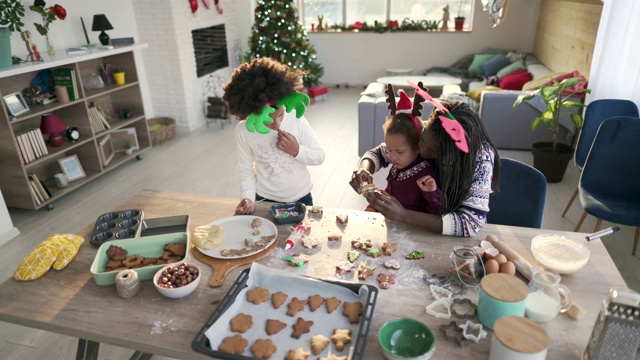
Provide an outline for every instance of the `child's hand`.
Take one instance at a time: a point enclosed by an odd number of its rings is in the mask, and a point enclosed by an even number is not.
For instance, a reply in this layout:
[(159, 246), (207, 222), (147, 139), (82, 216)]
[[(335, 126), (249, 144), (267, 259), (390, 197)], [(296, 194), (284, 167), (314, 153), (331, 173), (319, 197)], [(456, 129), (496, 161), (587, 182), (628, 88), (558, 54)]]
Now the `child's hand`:
[(294, 157), (298, 155), (299, 151), (299, 144), (296, 138), (291, 134), (278, 128), (278, 139), (276, 144), (277, 148), (290, 155)]
[(435, 179), (431, 176), (427, 175), (417, 180), (417, 184), (422, 191), (427, 192), (431, 192), (437, 190), (437, 185)]
[(373, 184), (373, 178), (369, 171), (363, 168), (359, 168), (359, 169), (353, 172), (349, 183), (354, 190), (360, 195), (362, 191), (362, 187), (364, 183)]
[(255, 205), (254, 202), (246, 198), (245, 198), (241, 200), (241, 201), (237, 206), (235, 212), (235, 214), (242, 215), (248, 215), (253, 213)]

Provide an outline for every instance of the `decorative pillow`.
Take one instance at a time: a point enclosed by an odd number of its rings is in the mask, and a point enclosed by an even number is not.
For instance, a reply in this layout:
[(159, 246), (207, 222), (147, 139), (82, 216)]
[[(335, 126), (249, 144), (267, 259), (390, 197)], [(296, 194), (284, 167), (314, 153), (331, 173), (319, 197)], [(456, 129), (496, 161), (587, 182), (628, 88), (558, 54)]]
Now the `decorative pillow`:
[(467, 70), (471, 73), (473, 74), (482, 75), (483, 73), (480, 67), (480, 65), (489, 60), (495, 56), (495, 54), (475, 54), (473, 60), (471, 64), (468, 68)]
[(514, 72), (499, 79), (499, 84), (501, 89), (508, 90), (521, 90), (524, 84), (532, 79), (532, 74), (522, 69), (519, 69)]
[(552, 79), (566, 74), (566, 72), (559, 72), (555, 73), (551, 73), (538, 78), (536, 78), (524, 84), (522, 90), (534, 90), (538, 89), (549, 82)]
[(481, 96), (483, 91), (488, 90), (500, 90), (500, 88), (495, 86), (486, 86), (482, 87), (476, 88), (475, 89), (468, 91), (466, 95), (473, 100), (477, 102), (481, 102)]
[(526, 68), (523, 61), (522, 60), (518, 60), (518, 61), (512, 63), (504, 67), (497, 71), (496, 75), (500, 78), (513, 72), (518, 69), (525, 69), (526, 71)]
[[(575, 70), (573, 72), (562, 75), (555, 78), (556, 82), (561, 82), (566, 79), (573, 78), (577, 77), (582, 78), (582, 81), (574, 86), (566, 89), (562, 93), (562, 95), (569, 95), (575, 92), (577, 93), (572, 96), (580, 97), (581, 98), (585, 96), (585, 94), (582, 90), (587, 86), (588, 81), (579, 71)], [(552, 80), (547, 83), (547, 85), (554, 85)]]
[(510, 61), (506, 58), (504, 54), (498, 54), (493, 57), (480, 65), (480, 68), (486, 77), (493, 76), (501, 69), (509, 65)]
[(519, 53), (515, 51), (511, 51), (506, 54), (506, 58), (511, 62), (516, 62), (519, 60), (523, 61), (523, 63), (526, 56), (526, 53)]

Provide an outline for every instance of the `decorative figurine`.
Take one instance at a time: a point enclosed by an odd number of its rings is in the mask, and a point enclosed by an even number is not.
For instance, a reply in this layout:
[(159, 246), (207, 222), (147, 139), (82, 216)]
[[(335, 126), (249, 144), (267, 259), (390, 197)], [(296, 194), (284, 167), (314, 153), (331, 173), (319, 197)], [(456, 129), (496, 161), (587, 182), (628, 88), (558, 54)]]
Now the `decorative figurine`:
[(27, 48), (27, 50), (29, 54), (27, 57), (27, 61), (43, 61), (43, 60), (35, 44), (33, 44), (31, 39), (31, 35), (29, 31), (24, 31), (22, 32), (21, 33), (21, 37), (23, 41), (24, 41)]
[(443, 15), (442, 22), (441, 31), (448, 31), (448, 22), (450, 19), (449, 9), (449, 5), (446, 5), (443, 9)]
[(324, 30), (324, 26), (323, 23), (324, 17), (323, 15), (319, 15), (318, 18), (318, 24), (316, 28), (317, 31), (322, 31)]

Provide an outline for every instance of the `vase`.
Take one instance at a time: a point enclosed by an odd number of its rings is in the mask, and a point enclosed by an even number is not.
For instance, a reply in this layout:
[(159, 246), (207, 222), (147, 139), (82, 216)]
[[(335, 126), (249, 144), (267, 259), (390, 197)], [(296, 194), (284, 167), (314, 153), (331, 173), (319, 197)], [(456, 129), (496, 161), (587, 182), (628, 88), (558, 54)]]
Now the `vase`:
[(0, 27), (0, 68), (4, 68), (12, 66), (12, 52), (10, 39), (11, 33), (7, 27)]
[(48, 36), (47, 34), (45, 37), (46, 38), (46, 42), (47, 52), (49, 56), (55, 55), (55, 49), (52, 42)]

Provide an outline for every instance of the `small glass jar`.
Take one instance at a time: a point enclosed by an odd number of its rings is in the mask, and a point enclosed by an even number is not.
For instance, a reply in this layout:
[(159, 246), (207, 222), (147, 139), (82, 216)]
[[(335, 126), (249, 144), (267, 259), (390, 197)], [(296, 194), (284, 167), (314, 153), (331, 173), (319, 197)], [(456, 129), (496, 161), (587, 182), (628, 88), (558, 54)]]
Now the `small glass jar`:
[(455, 273), (463, 284), (469, 286), (477, 286), (483, 273), (480, 258), (476, 250), (470, 246), (456, 246), (451, 254), (452, 264), (451, 271)]

